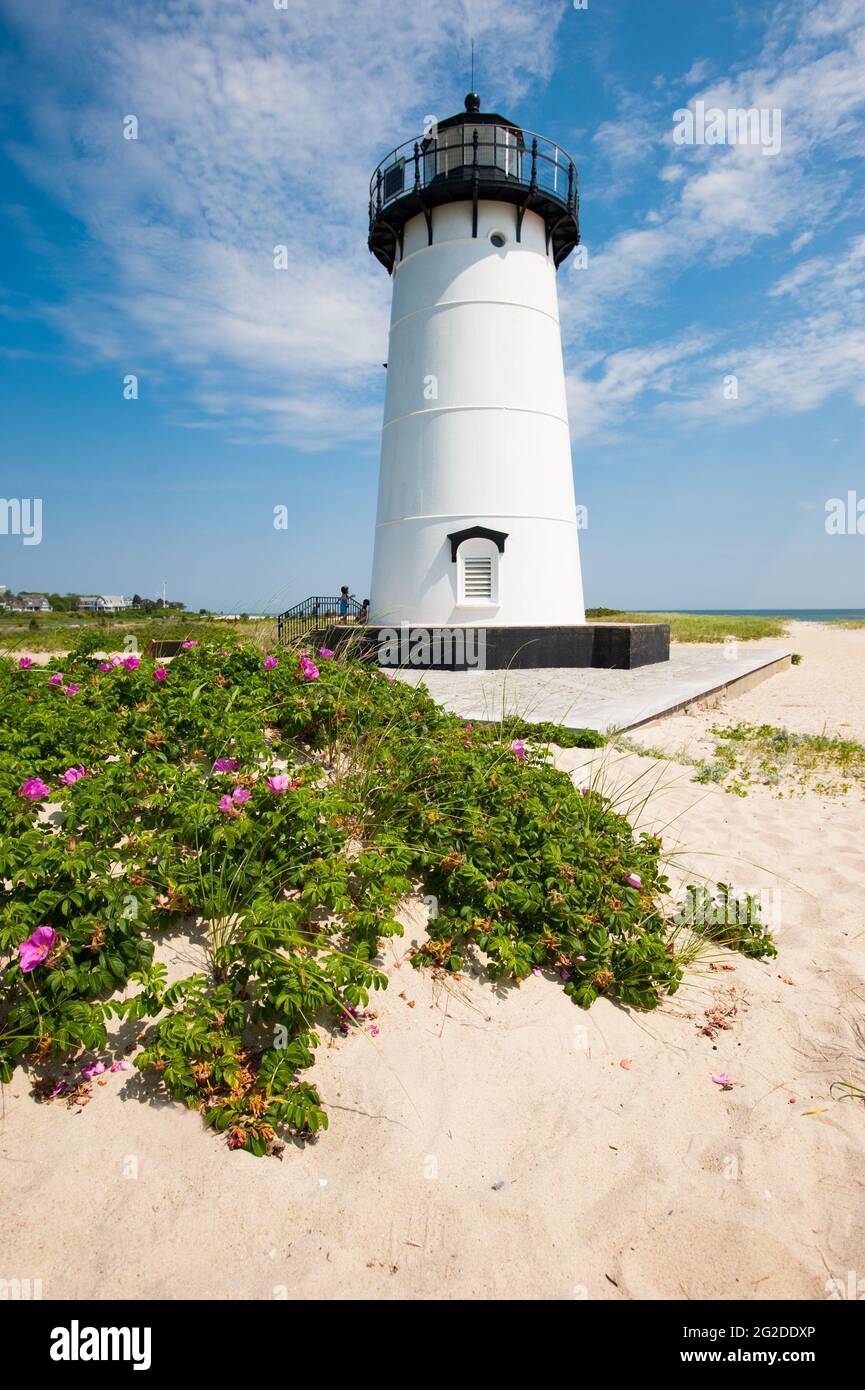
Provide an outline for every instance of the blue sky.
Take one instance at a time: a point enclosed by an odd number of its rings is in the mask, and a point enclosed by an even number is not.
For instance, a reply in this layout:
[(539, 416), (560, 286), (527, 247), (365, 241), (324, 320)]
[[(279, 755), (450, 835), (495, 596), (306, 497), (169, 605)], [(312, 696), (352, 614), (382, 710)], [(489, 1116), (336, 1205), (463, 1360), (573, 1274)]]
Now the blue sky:
[[(282, 11), (270, 0), (174, 0), (131, 6), (124, 0), (0, 0), (0, 246), (0, 495), (43, 498), (43, 543), (0, 534), (0, 580), (14, 589), (155, 593), (163, 585), (190, 605), (257, 612), (348, 584), (363, 597), (369, 588), (390, 285), (366, 247), (368, 174), (386, 150), (463, 106), (470, 33), (477, 42), (476, 82), (483, 104), (557, 140), (578, 160), (587, 266), (558, 272), (577, 496), (590, 515), (581, 539), (587, 603), (644, 608), (863, 606), (865, 537), (825, 534), (826, 499), (865, 491), (862, 412), (865, 405), (865, 0), (772, 4), (591, 0), (585, 10), (544, 0), (448, 0), (405, 8), (396, 24), (391, 0), (294, 0)], [(752, 145), (674, 145), (674, 112), (702, 99), (707, 107), (779, 108), (782, 148), (773, 156)], [(273, 245), (289, 246), (289, 269), (273, 269)], [(273, 529), (273, 507), (289, 507), (290, 530)], [(123, 378), (138, 375), (139, 399), (123, 400)], [(123, 118), (137, 116), (139, 139), (123, 139)], [(737, 375), (738, 399), (724, 399), (724, 376)]]

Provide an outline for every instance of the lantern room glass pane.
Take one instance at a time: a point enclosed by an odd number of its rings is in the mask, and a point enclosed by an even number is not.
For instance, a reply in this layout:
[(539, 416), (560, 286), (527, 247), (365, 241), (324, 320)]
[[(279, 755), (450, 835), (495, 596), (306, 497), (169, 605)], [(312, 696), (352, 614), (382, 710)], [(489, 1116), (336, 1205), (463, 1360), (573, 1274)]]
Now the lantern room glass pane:
[(478, 131), (478, 166), (488, 168), (496, 168), (509, 177), (521, 179), (521, 152), (516, 131), (509, 127), (465, 122), (439, 130), (436, 145), (431, 145), (424, 151), (424, 180), (427, 184), (434, 178), (473, 166), (474, 155), (473, 132)]

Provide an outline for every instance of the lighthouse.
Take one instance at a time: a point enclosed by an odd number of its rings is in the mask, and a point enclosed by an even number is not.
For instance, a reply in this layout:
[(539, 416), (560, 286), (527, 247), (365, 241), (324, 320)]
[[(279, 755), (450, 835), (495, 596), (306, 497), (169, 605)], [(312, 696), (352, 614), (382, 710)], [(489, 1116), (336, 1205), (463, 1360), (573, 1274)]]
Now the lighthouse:
[(585, 623), (556, 279), (558, 268), (579, 242), (577, 174), (574, 161), (552, 141), (523, 129), (499, 114), (481, 112), (479, 97), (470, 93), (463, 112), (432, 125), (425, 134), (389, 153), (371, 180), (369, 247), (392, 278), (392, 299), (371, 597), (372, 618), (378, 623), (522, 628), (568, 627)]

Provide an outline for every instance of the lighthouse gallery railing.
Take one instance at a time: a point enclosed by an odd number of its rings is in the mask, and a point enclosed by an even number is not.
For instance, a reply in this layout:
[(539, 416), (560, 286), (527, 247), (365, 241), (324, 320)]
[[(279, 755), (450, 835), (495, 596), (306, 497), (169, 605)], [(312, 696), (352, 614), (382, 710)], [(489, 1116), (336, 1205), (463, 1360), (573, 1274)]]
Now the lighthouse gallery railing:
[(503, 125), (475, 124), (470, 120), (442, 129), (437, 136), (430, 135), (407, 141), (390, 152), (377, 166), (370, 181), (369, 202), (370, 227), (388, 204), (413, 191), (417, 192), (451, 178), (469, 178), (474, 168), (493, 170), (504, 181), (543, 191), (571, 210), (575, 209), (577, 196), (577, 172), (573, 159), (554, 142), (533, 132)]

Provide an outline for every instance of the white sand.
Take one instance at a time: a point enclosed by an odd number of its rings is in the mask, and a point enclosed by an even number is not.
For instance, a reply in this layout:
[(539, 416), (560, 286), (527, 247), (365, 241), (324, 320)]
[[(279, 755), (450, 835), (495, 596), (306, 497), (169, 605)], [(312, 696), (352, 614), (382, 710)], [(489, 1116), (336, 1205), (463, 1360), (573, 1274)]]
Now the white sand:
[[(865, 1210), (861, 1161), (865, 1106), (831, 1100), (828, 1086), (839, 1077), (865, 1082), (863, 975), (865, 968), (865, 810), (860, 793), (829, 799), (812, 792), (783, 801), (761, 786), (742, 799), (689, 781), (690, 769), (628, 756), (607, 769), (612, 786), (645, 769), (664, 782), (643, 812), (643, 824), (661, 824), (680, 879), (696, 872), (730, 880), (741, 891), (780, 886), (779, 959), (766, 965), (719, 952), (734, 971), (702, 970), (659, 1011), (639, 1015), (601, 1000), (587, 1013), (576, 1009), (553, 982), (535, 976), (517, 991), (470, 978), (444, 985), (400, 960), (422, 935), (421, 916), (393, 948), (392, 987), (372, 1002), (382, 1032), (323, 1043), (312, 1073), (331, 1117), (331, 1129), (313, 1145), (288, 1145), (282, 1163), (231, 1152), (191, 1114), (168, 1102), (140, 1102), (133, 1074), (113, 1074), (82, 1113), (32, 1101), (22, 1072), (4, 1092), (0, 1147), (3, 1163), (2, 1278), (41, 1278), (45, 1297), (233, 1297), (826, 1298), (828, 1279), (865, 1278)], [(728, 704), (731, 717), (865, 738), (865, 633), (796, 626), (794, 644), (805, 662)], [(718, 714), (681, 714), (640, 733), (642, 740), (667, 747), (698, 744)], [(732, 1027), (713, 1040), (699, 1033), (705, 1010), (735, 987), (738, 1008)], [(591, 756), (578, 750), (561, 754), (561, 765), (580, 770)], [(710, 1078), (725, 1070), (735, 1085), (725, 1093)], [(194, 951), (174, 968), (189, 971)]]

